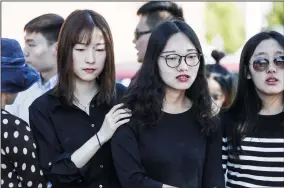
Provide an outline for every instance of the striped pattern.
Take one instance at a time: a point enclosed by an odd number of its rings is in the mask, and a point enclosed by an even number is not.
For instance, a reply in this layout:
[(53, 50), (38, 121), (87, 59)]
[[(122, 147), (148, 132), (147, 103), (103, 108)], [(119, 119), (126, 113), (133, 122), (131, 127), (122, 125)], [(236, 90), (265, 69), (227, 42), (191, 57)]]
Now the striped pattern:
[(252, 137), (248, 137), (243, 140), (241, 144), (242, 152), (239, 160), (230, 158), (227, 154), (228, 146), (230, 143), (227, 138), (223, 138), (222, 152), (223, 165), (224, 171), (226, 175), (226, 187), (237, 188), (259, 188), (263, 187), (270, 188), (284, 188), (284, 132), (282, 137), (276, 136), (272, 136), (268, 138)]

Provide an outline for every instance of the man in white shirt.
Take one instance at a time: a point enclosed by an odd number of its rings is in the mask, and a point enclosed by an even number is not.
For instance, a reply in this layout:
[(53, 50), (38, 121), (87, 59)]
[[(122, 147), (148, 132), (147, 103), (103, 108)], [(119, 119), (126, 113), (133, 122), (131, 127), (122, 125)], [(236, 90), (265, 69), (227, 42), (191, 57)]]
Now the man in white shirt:
[(27, 90), (18, 94), (14, 104), (6, 106), (6, 110), (15, 115), (21, 118), (29, 124), (29, 114), (28, 109), (34, 100), (46, 92), (54, 87), (57, 82), (57, 66), (56, 49), (59, 32), (64, 20), (61, 16), (54, 14), (45, 14), (40, 16), (33, 19), (26, 24), (24, 28), (25, 36), (25, 45), (23, 49), (27, 64), (31, 66), (39, 73), (40, 77), (39, 81), (34, 84)]

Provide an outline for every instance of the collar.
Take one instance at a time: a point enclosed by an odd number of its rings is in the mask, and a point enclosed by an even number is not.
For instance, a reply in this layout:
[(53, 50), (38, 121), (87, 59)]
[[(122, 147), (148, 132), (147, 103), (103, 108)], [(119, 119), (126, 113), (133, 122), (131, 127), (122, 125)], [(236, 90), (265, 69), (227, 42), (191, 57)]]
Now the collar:
[(57, 74), (52, 77), (44, 84), (42, 84), (42, 79), (40, 73), (39, 75), (39, 79), (37, 83), (38, 85), (38, 87), (45, 89), (49, 89), (53, 88), (56, 84), (58, 79), (58, 75)]

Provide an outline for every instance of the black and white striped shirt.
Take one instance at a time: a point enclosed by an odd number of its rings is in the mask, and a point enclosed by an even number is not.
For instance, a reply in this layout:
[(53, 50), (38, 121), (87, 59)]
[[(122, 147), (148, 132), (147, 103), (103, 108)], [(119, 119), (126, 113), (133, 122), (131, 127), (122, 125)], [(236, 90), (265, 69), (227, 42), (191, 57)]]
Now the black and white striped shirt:
[(242, 140), (241, 144), (242, 150), (238, 160), (228, 156), (228, 147), (231, 141), (230, 137), (232, 129), (229, 127), (230, 123), (228, 123), (226, 128), (226, 121), (223, 121), (224, 131), (222, 151), (223, 167), (225, 171), (226, 183), (226, 187), (237, 188), (258, 188), (262, 187), (271, 188), (284, 188), (284, 126), (280, 125), (284, 118), (284, 112), (279, 114), (270, 116), (259, 116), (259, 121), (257, 130)]

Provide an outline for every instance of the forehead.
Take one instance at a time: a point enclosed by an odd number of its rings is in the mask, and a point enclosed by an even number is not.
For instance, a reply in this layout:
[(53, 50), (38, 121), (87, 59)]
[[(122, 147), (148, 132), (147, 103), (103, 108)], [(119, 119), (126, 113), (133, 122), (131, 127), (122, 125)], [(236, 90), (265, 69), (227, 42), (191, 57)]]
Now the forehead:
[(279, 52), (284, 53), (284, 51), (280, 44), (275, 40), (273, 39), (266, 39), (268, 40), (263, 40), (256, 48), (254, 52), (254, 55), (258, 56), (256, 55), (263, 53), (264, 53), (268, 55), (274, 55)]
[(140, 16), (140, 19), (136, 28), (138, 31), (146, 31), (150, 30), (150, 28), (147, 23), (147, 16)]
[(164, 49), (164, 51), (171, 51), (173, 50), (178, 51), (182, 51), (190, 49), (196, 49), (192, 42), (191, 41), (185, 34), (181, 33), (177, 33), (173, 35), (168, 39), (168, 40)]
[(221, 88), (220, 84), (215, 80), (213, 76), (211, 76), (207, 79), (210, 91), (215, 92), (221, 92), (222, 91)]
[(102, 32), (99, 28), (95, 27), (94, 28), (92, 31), (82, 31), (80, 34), (79, 38), (79, 42), (86, 43), (90, 42), (91, 44), (98, 43), (103, 43), (104, 41), (103, 33)]
[(24, 36), (24, 40), (27, 41), (32, 41), (38, 43), (47, 43), (47, 41), (45, 37), (40, 33), (39, 32), (35, 32), (29, 33), (31, 32), (26, 32)]

